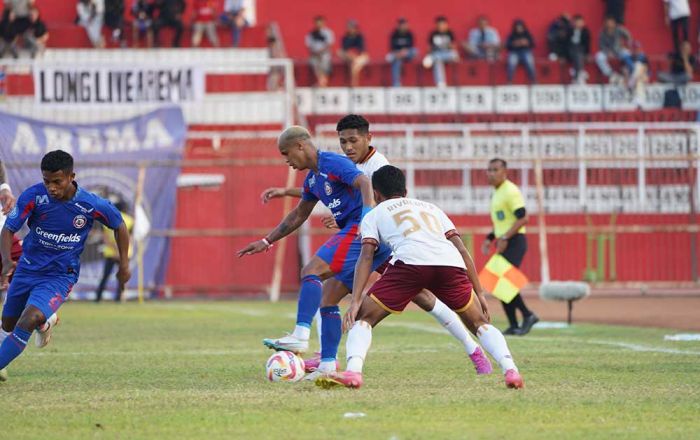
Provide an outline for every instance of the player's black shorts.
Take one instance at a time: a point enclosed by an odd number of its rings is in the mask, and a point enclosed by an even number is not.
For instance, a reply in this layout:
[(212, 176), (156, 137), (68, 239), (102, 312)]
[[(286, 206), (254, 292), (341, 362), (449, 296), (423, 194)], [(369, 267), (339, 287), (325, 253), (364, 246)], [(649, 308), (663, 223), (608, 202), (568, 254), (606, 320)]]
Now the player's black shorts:
[(508, 244), (506, 250), (502, 254), (510, 263), (517, 267), (521, 265), (522, 260), (527, 250), (527, 242), (525, 234), (518, 233), (513, 236), (508, 240)]

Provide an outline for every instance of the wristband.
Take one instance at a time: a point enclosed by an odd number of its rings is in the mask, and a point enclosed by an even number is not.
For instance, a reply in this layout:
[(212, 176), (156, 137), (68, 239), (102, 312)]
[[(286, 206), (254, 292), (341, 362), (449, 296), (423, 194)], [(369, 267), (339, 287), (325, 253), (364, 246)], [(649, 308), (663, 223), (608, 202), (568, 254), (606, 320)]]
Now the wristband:
[(10, 192), (11, 193), (12, 191), (10, 185), (7, 183), (3, 183), (1, 184), (0, 185), (0, 191), (6, 190)]
[(363, 206), (362, 208), (361, 219), (365, 219), (364, 218), (367, 214), (368, 213), (372, 210), (372, 207), (368, 206)]
[(268, 248), (272, 246), (272, 245), (266, 237), (263, 237), (261, 240)]

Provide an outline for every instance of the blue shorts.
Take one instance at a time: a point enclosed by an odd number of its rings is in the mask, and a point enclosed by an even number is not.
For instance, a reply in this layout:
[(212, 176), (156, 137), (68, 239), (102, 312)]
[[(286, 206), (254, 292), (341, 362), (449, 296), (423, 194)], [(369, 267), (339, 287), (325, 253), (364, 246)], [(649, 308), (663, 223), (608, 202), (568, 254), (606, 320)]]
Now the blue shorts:
[(3, 310), (1, 316), (19, 318), (26, 307), (31, 305), (39, 309), (47, 319), (58, 310), (61, 305), (67, 300), (70, 292), (77, 279), (77, 275), (67, 274), (58, 276), (54, 274), (37, 274), (15, 273), (8, 289)]
[[(329, 265), (331, 270), (335, 274), (335, 278), (342, 282), (348, 289), (352, 290), (355, 270), (355, 266), (360, 254), (362, 245), (359, 233), (359, 224), (349, 224), (329, 239), (317, 250), (316, 255)], [(375, 253), (372, 268), (373, 272), (391, 257), (391, 249), (382, 243)]]

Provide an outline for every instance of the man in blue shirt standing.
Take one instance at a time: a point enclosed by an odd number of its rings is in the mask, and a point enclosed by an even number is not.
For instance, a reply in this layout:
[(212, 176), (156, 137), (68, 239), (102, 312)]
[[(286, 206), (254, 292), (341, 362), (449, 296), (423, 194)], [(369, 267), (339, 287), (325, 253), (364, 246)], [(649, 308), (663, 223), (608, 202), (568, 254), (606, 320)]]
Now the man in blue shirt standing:
[[(340, 230), (323, 244), (301, 271), (302, 281), (298, 303), (297, 323), (291, 335), (278, 339), (265, 339), (264, 344), (270, 348), (301, 353), (307, 351), (311, 324), (322, 299), (322, 282), (333, 276), (351, 291), (353, 283), (355, 265), (361, 249), (359, 237), (359, 223), (366, 213), (370, 211), (373, 204), (373, 192), (369, 178), (347, 157), (333, 153), (319, 151), (312, 143), (310, 133), (304, 127), (293, 126), (283, 131), (278, 140), (279, 151), (291, 167), (298, 170), (309, 170), (304, 182), (300, 202), (277, 227), (263, 238), (250, 244), (238, 252), (238, 256), (251, 255), (268, 250), (274, 242), (290, 234), (306, 221), (316, 204), (320, 201), (330, 209)], [(327, 368), (335, 370), (337, 349), (342, 333), (338, 302), (320, 308), (322, 323), (322, 349), (320, 370)], [(384, 245), (376, 252), (372, 267), (374, 271), (390, 257), (390, 249)]]
[(67, 299), (70, 291), (79, 278), (80, 258), (89, 232), (95, 220), (114, 230), (119, 253), (119, 269), (116, 277), (122, 286), (130, 279), (128, 259), (129, 233), (118, 210), (108, 201), (79, 187), (73, 171), (73, 158), (65, 151), (57, 150), (46, 154), (41, 161), (43, 182), (26, 189), (19, 197), (0, 234), (0, 252), (2, 256), (2, 277), (0, 288), (6, 287), (11, 268), (11, 250), (13, 234), (27, 222), (30, 231), (23, 241), (23, 253), (15, 269), (2, 313), (2, 328), (0, 332), (0, 371), (22, 353), (33, 331), (41, 327)]

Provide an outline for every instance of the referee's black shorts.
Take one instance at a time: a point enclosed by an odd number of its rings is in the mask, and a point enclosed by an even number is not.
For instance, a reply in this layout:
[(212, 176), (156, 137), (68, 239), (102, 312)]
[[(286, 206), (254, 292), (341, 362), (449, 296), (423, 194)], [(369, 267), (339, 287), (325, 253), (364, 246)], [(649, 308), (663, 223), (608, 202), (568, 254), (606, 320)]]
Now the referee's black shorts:
[(502, 254), (505, 259), (518, 268), (520, 266), (523, 258), (527, 250), (527, 242), (525, 234), (519, 233), (513, 236), (508, 240), (508, 244), (505, 251)]

